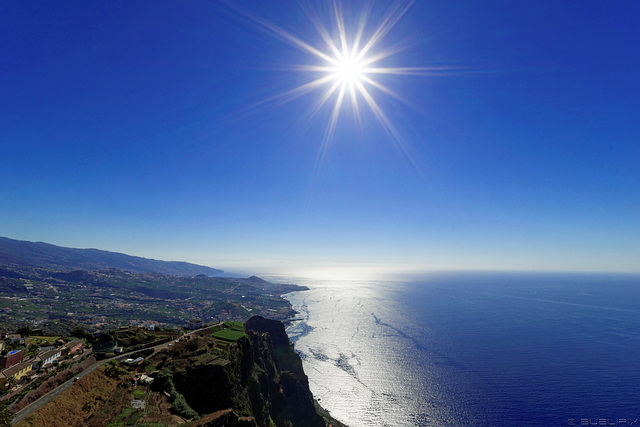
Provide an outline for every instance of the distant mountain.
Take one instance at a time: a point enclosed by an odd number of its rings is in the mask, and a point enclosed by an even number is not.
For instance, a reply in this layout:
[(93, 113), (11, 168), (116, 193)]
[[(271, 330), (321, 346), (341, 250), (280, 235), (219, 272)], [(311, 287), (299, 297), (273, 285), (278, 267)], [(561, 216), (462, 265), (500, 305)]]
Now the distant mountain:
[(95, 249), (81, 249), (61, 247), (46, 243), (23, 241), (0, 237), (0, 264), (13, 264), (64, 270), (96, 270), (108, 268), (115, 268), (135, 273), (158, 273), (183, 276), (192, 276), (201, 275), (214, 276), (223, 274), (222, 270), (179, 261), (164, 261), (151, 259)]

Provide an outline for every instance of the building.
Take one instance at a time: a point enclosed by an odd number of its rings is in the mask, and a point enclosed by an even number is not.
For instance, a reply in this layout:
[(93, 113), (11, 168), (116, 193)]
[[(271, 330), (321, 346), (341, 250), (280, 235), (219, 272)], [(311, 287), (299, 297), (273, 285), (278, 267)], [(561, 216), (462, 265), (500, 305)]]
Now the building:
[(64, 347), (63, 351), (64, 355), (68, 355), (73, 354), (81, 349), (83, 345), (82, 341), (78, 340), (75, 340), (65, 344)]
[(154, 378), (146, 375), (144, 374), (142, 374), (139, 381), (144, 385), (149, 385), (154, 382)]
[(0, 333), (0, 339), (4, 340), (7, 339), (20, 338), (21, 336), (20, 334), (12, 333), (7, 333), (4, 332)]
[(40, 368), (41, 364), (41, 359), (37, 356), (35, 357), (30, 359), (25, 362), (25, 363), (29, 363), (32, 365), (31, 368), (32, 371), (36, 371)]
[(1, 334), (0, 335), (0, 339), (5, 340), (9, 339), (11, 343), (19, 342), (17, 343), (21, 344), (24, 344), (24, 339), (20, 334), (12, 333), (3, 333)]
[(60, 357), (61, 357), (63, 349), (62, 348), (59, 348), (51, 350), (39, 354), (38, 356), (41, 360), (41, 365), (39, 366), (43, 367), (54, 362), (54, 361)]
[(204, 322), (200, 319), (191, 319), (187, 324), (187, 329), (193, 330), (202, 328), (204, 326)]
[(22, 362), (5, 369), (2, 371), (5, 381), (5, 385), (10, 378), (14, 378), (17, 380), (23, 377), (30, 372), (33, 368), (33, 362)]
[(7, 368), (12, 366), (18, 363), (22, 362), (24, 355), (24, 349), (19, 350), (15, 350), (11, 351), (4, 356), (0, 357), (0, 366)]

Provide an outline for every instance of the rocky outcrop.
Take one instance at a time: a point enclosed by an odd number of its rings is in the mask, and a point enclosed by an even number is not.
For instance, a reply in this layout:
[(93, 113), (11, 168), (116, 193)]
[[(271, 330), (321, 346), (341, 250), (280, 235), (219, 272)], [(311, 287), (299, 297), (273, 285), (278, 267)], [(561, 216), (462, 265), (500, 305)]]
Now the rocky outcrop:
[[(281, 322), (254, 316), (244, 325), (253, 343), (253, 349), (260, 350), (254, 353), (253, 357), (255, 366), (271, 367), (274, 376), (262, 375), (255, 378), (261, 386), (261, 390), (267, 390), (271, 407), (271, 416), (277, 425), (308, 426), (325, 426), (324, 420), (316, 412), (313, 397), (308, 384), (308, 379), (303, 370), (302, 361), (291, 345)], [(263, 392), (253, 398), (258, 402), (267, 395)]]
[[(246, 335), (228, 349), (229, 353), (225, 364), (218, 360), (206, 361), (202, 354), (193, 357), (172, 375), (176, 390), (182, 395), (190, 407), (204, 417), (194, 425), (211, 426), (224, 425), (270, 427), (274, 425), (285, 427), (325, 427), (324, 419), (316, 413), (312, 394), (299, 357), (291, 345), (281, 322), (255, 316), (245, 323)], [(220, 416), (212, 417), (216, 412)]]
[(269, 335), (273, 346), (278, 347), (287, 345), (288, 346), (290, 342), (285, 330), (283, 322), (276, 321), (259, 316), (252, 316), (245, 324), (246, 331), (247, 330), (253, 331), (263, 335), (265, 333)]

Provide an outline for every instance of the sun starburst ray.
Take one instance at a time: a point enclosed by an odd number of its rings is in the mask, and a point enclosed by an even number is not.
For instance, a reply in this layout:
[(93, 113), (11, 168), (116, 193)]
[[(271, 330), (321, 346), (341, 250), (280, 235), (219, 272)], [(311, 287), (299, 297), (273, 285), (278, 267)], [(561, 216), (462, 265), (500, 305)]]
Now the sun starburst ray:
[(414, 160), (405, 143), (400, 133), (372, 97), (367, 90), (361, 83), (357, 83), (361, 93), (366, 102), (382, 126), (396, 146), (401, 152), (404, 158), (409, 162), (416, 173), (420, 176), (423, 181), (427, 182), (426, 178)]
[(357, 82), (356, 84), (363, 98), (370, 108), (383, 127), (390, 135), (395, 142), (401, 141), (402, 139), (391, 122), (361, 82)]
[(328, 31), (324, 25), (314, 16), (310, 15), (311, 20), (324, 42), (325, 42), (333, 54), (337, 58), (341, 56), (340, 51), (331, 37)]
[(434, 75), (438, 74), (449, 73), (452, 71), (469, 71), (467, 68), (443, 67), (372, 67), (367, 67), (367, 73), (372, 74), (381, 74), (404, 75)]
[(361, 59), (360, 63), (361, 62), (364, 66), (381, 61), (387, 58), (405, 50), (409, 47), (407, 46), (397, 46), (397, 47), (390, 49), (385, 50)]
[(358, 26), (354, 40), (352, 49), (353, 55), (357, 54), (366, 26), (367, 19), (369, 12), (371, 4), (370, 2), (367, 2), (366, 6), (361, 14), (359, 19)]
[(266, 20), (260, 18), (248, 12), (238, 8), (244, 15), (259, 25), (262, 29), (267, 31), (278, 38), (302, 50), (312, 54), (331, 63), (336, 62), (335, 58), (328, 55), (281, 28), (274, 24)]
[(374, 80), (366, 76), (362, 76), (362, 81), (363, 81), (375, 87), (381, 91), (405, 103), (408, 103), (405, 99), (395, 92)]
[(312, 109), (312, 116), (318, 113), (320, 110), (326, 103), (340, 86), (340, 82), (335, 81), (332, 85), (325, 93), (316, 103), (314, 107)]
[(386, 16), (382, 23), (373, 34), (365, 45), (359, 52), (357, 58), (358, 60), (364, 57), (369, 51), (373, 47), (385, 36), (389, 33), (398, 22), (406, 13), (413, 4), (415, 0), (412, 0), (403, 7), (403, 3), (397, 3), (390, 13)]
[(354, 84), (350, 84), (352, 85), (349, 85), (349, 92), (354, 115), (358, 120), (360, 116), (357, 97), (356, 88)]
[(340, 39), (342, 51), (342, 59), (348, 58), (350, 54), (348, 51), (348, 44), (346, 35), (346, 31), (344, 23), (344, 19), (341, 7), (339, 7), (338, 2), (334, 0), (333, 6), (335, 17)]
[(260, 102), (254, 104), (246, 108), (246, 110), (253, 110), (268, 106), (273, 106), (282, 105), (325, 86), (330, 81), (334, 80), (332, 76), (324, 76), (313, 81), (292, 89), (283, 93), (278, 94)]
[(325, 131), (325, 134), (322, 141), (320, 150), (318, 154), (314, 168), (314, 175), (318, 171), (324, 160), (325, 155), (329, 145), (333, 138), (344, 96), (345, 91), (345, 87), (341, 85), (340, 90), (333, 108), (328, 125)]
[(341, 85), (338, 96), (331, 115), (329, 127), (328, 127), (323, 145), (329, 144), (327, 143), (332, 140), (335, 129), (344, 97), (345, 91), (345, 87)]

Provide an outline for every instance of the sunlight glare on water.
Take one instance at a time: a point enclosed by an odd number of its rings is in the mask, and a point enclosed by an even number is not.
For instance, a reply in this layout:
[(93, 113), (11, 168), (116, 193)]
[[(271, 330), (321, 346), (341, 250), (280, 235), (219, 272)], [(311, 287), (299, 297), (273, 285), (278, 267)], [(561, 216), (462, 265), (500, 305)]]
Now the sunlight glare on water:
[[(398, 328), (412, 323), (400, 304), (390, 295), (395, 291), (392, 283), (348, 281), (336, 281), (310, 282), (303, 283), (313, 286), (312, 290), (286, 295), (301, 318), (286, 330), (303, 360), (313, 393), (331, 411), (332, 415), (351, 426), (366, 425), (403, 425), (451, 423), (451, 414), (441, 391), (447, 384), (439, 384), (429, 372), (429, 361), (424, 359), (423, 344)], [(423, 394), (418, 402), (413, 397), (416, 392)], [(424, 408), (422, 402), (432, 402), (429, 408)], [(415, 331), (422, 335), (429, 331)]]

